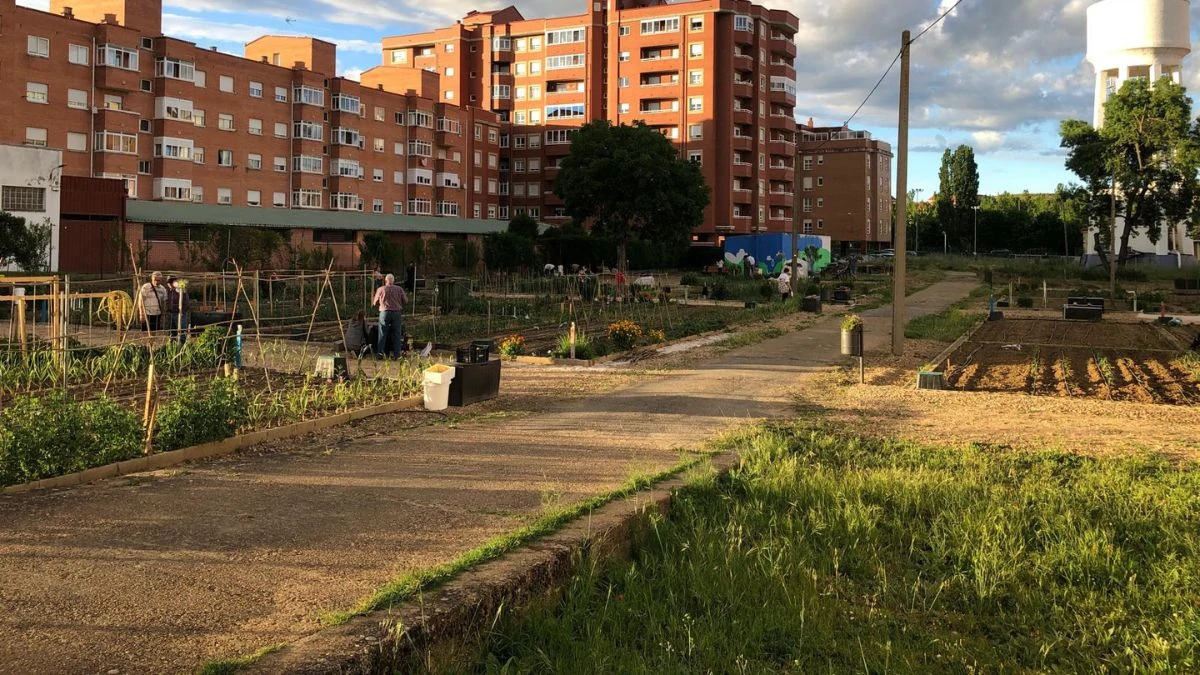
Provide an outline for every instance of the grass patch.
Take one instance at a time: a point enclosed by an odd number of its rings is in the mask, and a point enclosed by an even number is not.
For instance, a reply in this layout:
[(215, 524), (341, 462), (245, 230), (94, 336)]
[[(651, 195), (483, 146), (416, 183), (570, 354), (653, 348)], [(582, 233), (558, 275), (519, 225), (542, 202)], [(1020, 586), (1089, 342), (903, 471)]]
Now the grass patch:
[(784, 335), (787, 331), (779, 327), (770, 326), (762, 328), (740, 331), (714, 344), (719, 347), (726, 350), (731, 350), (752, 345)]
[(726, 476), (700, 476), (676, 498), (668, 517), (654, 520), (630, 562), (604, 566), (586, 560), (562, 594), (542, 601), (520, 620), (507, 611), (497, 619), (471, 663), (449, 665), (455, 672), (577, 672), (584, 663), (588, 672), (1197, 672), (1200, 658), (1200, 471), (1152, 456), (1100, 460), (1058, 452), (1012, 452), (990, 447), (942, 448), (849, 437), (796, 425), (779, 425), (748, 434), (735, 444), (745, 453), (742, 466)]
[(978, 307), (982, 299), (989, 294), (988, 286), (980, 285), (971, 291), (969, 295), (941, 312), (911, 319), (905, 326), (905, 337), (911, 339), (921, 339), (948, 343), (953, 342), (973, 328), (985, 316), (985, 312), (969, 308)]
[(364, 599), (351, 610), (325, 613), (318, 618), (323, 625), (339, 625), (357, 616), (373, 611), (387, 608), (415, 597), (418, 593), (447, 582), (469, 568), (497, 558), (530, 542), (557, 530), (567, 523), (613, 501), (628, 497), (690, 468), (709, 457), (708, 453), (696, 453), (686, 457), (673, 467), (657, 473), (633, 475), (617, 489), (565, 507), (556, 508), (542, 500), (548, 512), (532, 523), (515, 531), (489, 541), (444, 565), (409, 573), (394, 580)]
[(219, 659), (207, 662), (197, 671), (199, 675), (232, 675), (242, 671), (254, 664), (257, 660), (266, 655), (287, 647), (287, 643), (279, 643), (262, 648), (247, 656)]

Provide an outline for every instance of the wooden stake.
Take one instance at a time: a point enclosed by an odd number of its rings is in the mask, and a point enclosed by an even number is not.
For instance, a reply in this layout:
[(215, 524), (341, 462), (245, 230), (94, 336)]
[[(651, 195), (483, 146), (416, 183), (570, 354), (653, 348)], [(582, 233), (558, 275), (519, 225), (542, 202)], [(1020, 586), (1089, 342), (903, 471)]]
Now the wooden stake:
[(143, 423), (145, 427), (149, 428), (154, 387), (155, 369), (155, 364), (151, 361), (148, 370), (146, 385), (146, 391), (144, 408)]
[(570, 325), (569, 333), (570, 347), (570, 359), (576, 359), (576, 325), (573, 320)]

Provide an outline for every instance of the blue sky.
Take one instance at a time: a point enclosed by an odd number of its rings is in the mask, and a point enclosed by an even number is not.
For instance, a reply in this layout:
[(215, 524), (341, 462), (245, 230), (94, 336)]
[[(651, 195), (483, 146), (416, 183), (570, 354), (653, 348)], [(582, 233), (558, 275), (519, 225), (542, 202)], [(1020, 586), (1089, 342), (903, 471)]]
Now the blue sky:
[[(1047, 192), (1073, 177), (1065, 170), (1057, 136), (1058, 120), (1069, 118), (1091, 120), (1093, 71), (1084, 60), (1086, 8), (1093, 0), (966, 0), (913, 45), (909, 188), (920, 188), (922, 200), (937, 190), (937, 173), (943, 149), (965, 143), (975, 148), (983, 192)], [(244, 43), (264, 34), (313, 35), (338, 44), (339, 74), (350, 77), (381, 63), (381, 38), (448, 25), (471, 10), (501, 7), (514, 3), (491, 0), (389, 0), (260, 0), (250, 3), (233, 0), (165, 0), (163, 33), (241, 55)], [(797, 116), (827, 127), (841, 124), (854, 112), (897, 54), (902, 29), (920, 32), (955, 0), (759, 0), (771, 8), (786, 9), (801, 17), (797, 43)], [(895, 144), (898, 69), (894, 69), (849, 125)], [(582, 13), (586, 0), (518, 0), (514, 2), (526, 17)], [(1184, 65), (1185, 83), (1194, 91), (1200, 83), (1188, 60)], [(19, 4), (46, 9), (49, 0), (19, 0)], [(1193, 27), (1200, 12), (1199, 2), (1192, 4)]]

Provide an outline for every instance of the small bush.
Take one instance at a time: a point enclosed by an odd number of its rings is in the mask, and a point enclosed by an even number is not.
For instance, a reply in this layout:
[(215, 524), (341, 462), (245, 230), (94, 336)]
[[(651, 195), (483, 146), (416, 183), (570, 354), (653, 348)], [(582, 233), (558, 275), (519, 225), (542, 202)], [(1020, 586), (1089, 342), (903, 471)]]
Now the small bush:
[(1017, 306), (1020, 308), (1033, 308), (1033, 299), (1030, 297), (1023, 296), (1017, 298)]
[(621, 320), (609, 324), (607, 331), (607, 337), (609, 341), (617, 351), (626, 351), (632, 348), (642, 336), (643, 332), (640, 325), (630, 320)]
[(680, 284), (687, 286), (694, 286), (702, 284), (698, 275), (693, 272), (687, 272), (681, 275)]
[(775, 296), (777, 288), (777, 283), (770, 281), (764, 281), (759, 284), (759, 295), (765, 300), (770, 300)]
[(722, 280), (718, 280), (713, 283), (710, 292), (710, 298), (714, 300), (728, 300), (731, 294), (728, 284)]
[(500, 355), (508, 357), (514, 357), (526, 354), (525, 338), (520, 335), (510, 335), (500, 340), (497, 350)]
[(154, 444), (159, 451), (167, 451), (220, 440), (233, 436), (248, 419), (246, 399), (235, 381), (219, 377), (203, 388), (193, 377), (174, 381), (169, 384), (170, 398), (159, 410), (156, 417)]
[(40, 397), (19, 397), (0, 412), (0, 485), (18, 484), (79, 471), (139, 455), (142, 438), (141, 425), (135, 413), (106, 398), (77, 403), (62, 392), (54, 392)]
[[(595, 358), (596, 352), (593, 341), (585, 334), (577, 332), (575, 344), (575, 358), (585, 360)], [(569, 334), (564, 334), (559, 336), (556, 344), (550, 349), (550, 355), (556, 358), (570, 358), (571, 350), (570, 338)]]

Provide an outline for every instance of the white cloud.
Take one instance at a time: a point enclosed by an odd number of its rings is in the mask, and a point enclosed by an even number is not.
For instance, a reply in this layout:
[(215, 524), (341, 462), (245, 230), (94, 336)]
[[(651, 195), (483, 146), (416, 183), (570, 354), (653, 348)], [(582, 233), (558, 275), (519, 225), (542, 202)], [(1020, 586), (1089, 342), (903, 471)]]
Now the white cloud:
[[(188, 16), (166, 13), (163, 16), (163, 31), (166, 35), (203, 44), (211, 42), (231, 42), (244, 44), (265, 35), (283, 35), (304, 36), (300, 33), (287, 30), (281, 30), (260, 26), (237, 23), (221, 23)], [(314, 36), (336, 44), (339, 51), (359, 52), (377, 55), (382, 53), (381, 43), (358, 39), (344, 39), (332, 37)]]
[(339, 75), (344, 78), (355, 81), (360, 81), (361, 76), (364, 71), (362, 68), (352, 68), (345, 68)]

